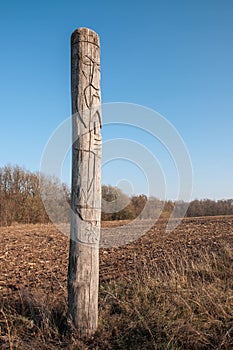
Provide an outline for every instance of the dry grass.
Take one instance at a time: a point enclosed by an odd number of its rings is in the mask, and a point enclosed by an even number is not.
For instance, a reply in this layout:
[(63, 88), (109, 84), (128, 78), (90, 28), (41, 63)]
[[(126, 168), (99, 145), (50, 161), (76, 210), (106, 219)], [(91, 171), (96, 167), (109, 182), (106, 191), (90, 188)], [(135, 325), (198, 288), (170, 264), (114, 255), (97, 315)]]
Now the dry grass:
[(194, 262), (185, 254), (178, 259), (170, 255), (164, 255), (164, 267), (163, 271), (152, 266), (147, 266), (130, 281), (122, 281), (113, 282), (106, 286), (102, 293), (105, 297), (102, 309), (106, 322), (102, 330), (105, 335), (105, 342), (106, 348), (113, 349), (233, 349), (233, 277), (232, 264), (233, 254), (229, 246), (224, 246), (217, 254), (203, 253), (203, 257)]
[(233, 349), (233, 249), (227, 236), (226, 240), (222, 239), (214, 249), (207, 243), (200, 248), (199, 246), (190, 254), (190, 247), (183, 246), (181, 251), (178, 246), (173, 245), (161, 254), (159, 260), (138, 259), (138, 265), (133, 274), (126, 274), (118, 279), (101, 280), (100, 289), (99, 308), (100, 312), (99, 329), (93, 339), (84, 341), (79, 340), (76, 335), (68, 330), (66, 322), (66, 287), (63, 282), (58, 281), (57, 286), (47, 278), (43, 280), (43, 275), (41, 271), (41, 287), (36, 289), (24, 287), (16, 288), (14, 284), (3, 292), (0, 307), (0, 345), (3, 350), (52, 349), (100, 349), (171, 349), (189, 350), (196, 349)]

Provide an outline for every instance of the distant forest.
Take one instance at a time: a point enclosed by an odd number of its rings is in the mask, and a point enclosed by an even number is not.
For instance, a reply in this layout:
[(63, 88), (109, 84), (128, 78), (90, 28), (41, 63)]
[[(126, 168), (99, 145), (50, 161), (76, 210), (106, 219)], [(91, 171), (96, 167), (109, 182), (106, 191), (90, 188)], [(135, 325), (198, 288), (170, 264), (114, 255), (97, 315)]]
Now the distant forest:
[[(0, 226), (6, 226), (15, 223), (47, 223), (50, 221), (43, 204), (40, 192), (39, 183), (39, 173), (34, 173), (26, 170), (18, 166), (5, 166), (0, 169)], [(102, 220), (130, 220), (141, 216), (144, 208), (147, 203), (147, 212), (143, 214), (143, 218), (152, 218), (159, 215), (166, 217), (171, 213), (176, 203), (170, 201), (163, 202), (154, 197), (148, 198), (144, 194), (129, 197), (118, 188), (108, 185), (102, 185)], [(209, 199), (195, 200), (190, 203), (186, 215), (187, 217), (204, 216), (227, 215), (233, 215), (233, 200), (231, 199), (214, 201)], [(48, 188), (52, 189), (54, 193), (61, 190), (65, 197), (67, 203), (70, 203), (70, 190), (67, 185), (60, 183), (57, 179), (43, 177), (43, 180)], [(64, 212), (58, 210), (56, 214), (60, 217), (60, 221), (67, 221), (68, 215), (64, 216)], [(179, 211), (186, 203), (178, 201), (177, 206), (176, 215), (179, 216)]]

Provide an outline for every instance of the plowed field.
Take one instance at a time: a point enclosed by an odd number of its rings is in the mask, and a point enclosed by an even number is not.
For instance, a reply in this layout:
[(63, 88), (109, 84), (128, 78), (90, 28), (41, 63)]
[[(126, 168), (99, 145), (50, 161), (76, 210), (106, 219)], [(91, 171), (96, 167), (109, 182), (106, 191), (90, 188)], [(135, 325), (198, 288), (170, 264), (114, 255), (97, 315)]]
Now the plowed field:
[[(69, 240), (52, 225), (16, 225), (14, 226), (0, 228), (0, 292), (2, 297), (21, 290), (39, 291), (43, 293), (53, 292), (66, 294), (66, 288), (68, 253)], [(123, 275), (128, 278), (136, 272), (138, 268), (148, 265), (153, 265), (157, 268), (163, 268), (161, 261), (163, 261), (167, 251), (178, 257), (185, 253), (189, 255), (194, 259), (207, 252), (218, 252), (218, 247), (226, 244), (233, 248), (233, 216), (220, 217), (187, 218), (170, 234), (165, 234), (166, 220), (161, 220), (144, 235), (132, 243), (118, 247), (100, 249), (100, 283)], [(114, 222), (108, 223), (104, 222), (104, 227), (111, 227), (126, 224), (123, 222)], [(132, 233), (128, 232), (129, 238)], [(143, 229), (143, 221), (141, 224)]]

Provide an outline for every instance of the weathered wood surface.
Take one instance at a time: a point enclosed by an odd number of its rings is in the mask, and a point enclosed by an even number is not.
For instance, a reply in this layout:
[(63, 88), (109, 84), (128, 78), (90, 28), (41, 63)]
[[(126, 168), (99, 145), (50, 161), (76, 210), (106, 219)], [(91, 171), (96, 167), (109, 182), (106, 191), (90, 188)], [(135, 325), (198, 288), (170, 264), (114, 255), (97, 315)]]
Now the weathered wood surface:
[(70, 248), (68, 278), (68, 317), (77, 329), (81, 337), (92, 335), (96, 331), (98, 324), (98, 293), (99, 271), (99, 251), (101, 204), (101, 161), (102, 143), (100, 130), (101, 126), (100, 66), (100, 47), (98, 35), (90, 29), (80, 28), (73, 33), (71, 39), (71, 74), (73, 127), (72, 166), (72, 192), (71, 205), (72, 211)]

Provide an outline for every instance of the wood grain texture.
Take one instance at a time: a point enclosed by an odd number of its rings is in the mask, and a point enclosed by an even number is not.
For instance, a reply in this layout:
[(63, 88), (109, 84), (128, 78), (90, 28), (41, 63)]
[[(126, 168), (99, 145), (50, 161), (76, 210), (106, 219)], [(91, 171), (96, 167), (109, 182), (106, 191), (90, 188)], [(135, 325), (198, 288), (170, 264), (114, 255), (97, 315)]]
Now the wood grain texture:
[(98, 35), (90, 29), (80, 28), (73, 33), (71, 39), (71, 76), (72, 98), (72, 112), (73, 116), (72, 123), (73, 137), (72, 156), (72, 188), (71, 203), (72, 211), (70, 249), (68, 279), (68, 316), (82, 337), (91, 335), (96, 331), (98, 323), (98, 292), (99, 270), (99, 251), (101, 204), (101, 165), (102, 143), (100, 130), (102, 125), (101, 116), (100, 73), (100, 47)]

